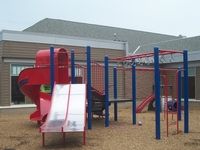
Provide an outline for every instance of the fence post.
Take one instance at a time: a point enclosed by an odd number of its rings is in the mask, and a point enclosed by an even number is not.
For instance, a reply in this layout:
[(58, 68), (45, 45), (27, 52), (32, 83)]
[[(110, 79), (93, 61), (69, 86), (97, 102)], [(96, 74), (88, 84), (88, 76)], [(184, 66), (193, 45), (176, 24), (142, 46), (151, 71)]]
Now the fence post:
[(92, 98), (91, 83), (91, 57), (90, 53), (91, 51), (91, 47), (89, 46), (86, 47), (87, 59), (87, 91), (88, 107), (88, 129), (92, 129)]
[(105, 92), (105, 127), (109, 127), (109, 67), (108, 56), (105, 56), (104, 59), (104, 75), (105, 73), (104, 77), (105, 76), (104, 78), (105, 82), (104, 80)]
[(71, 83), (74, 84), (75, 82), (75, 60), (74, 51), (72, 48), (71, 53)]
[(117, 102), (117, 96), (118, 98), (117, 91), (117, 69), (115, 66), (113, 69), (113, 79), (114, 89), (113, 87), (114, 93), (114, 101), (115, 99), (114, 104), (114, 121), (117, 121), (118, 120), (118, 116), (117, 112), (118, 114), (117, 107), (118, 109)]
[(184, 133), (189, 133), (189, 116), (188, 112), (189, 114), (188, 108), (189, 110), (188, 101), (188, 52), (189, 51), (185, 50), (183, 52), (184, 71)]
[(155, 90), (155, 97), (156, 107), (155, 116), (156, 120), (155, 123), (156, 135), (156, 139), (160, 139), (160, 77), (159, 62), (159, 48), (155, 47), (154, 50), (154, 74)]
[(178, 120), (181, 121), (181, 108), (182, 110), (181, 105), (182, 107), (181, 102), (181, 70), (179, 67), (178, 72)]
[(55, 71), (54, 56), (54, 47), (51, 46), (50, 49), (50, 80), (51, 92), (52, 94), (54, 86), (55, 78)]
[(132, 122), (134, 126), (136, 123), (136, 67), (134, 63), (132, 66)]

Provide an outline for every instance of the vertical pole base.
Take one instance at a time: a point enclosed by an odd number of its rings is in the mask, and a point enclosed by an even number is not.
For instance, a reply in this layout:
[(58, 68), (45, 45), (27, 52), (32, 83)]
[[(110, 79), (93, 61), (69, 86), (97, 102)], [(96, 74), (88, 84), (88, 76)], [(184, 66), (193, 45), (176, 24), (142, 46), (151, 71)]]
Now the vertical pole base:
[(63, 142), (64, 146), (65, 144), (66, 137), (65, 132), (63, 132)]
[(86, 131), (84, 129), (83, 134), (83, 145), (86, 145)]
[(45, 144), (45, 133), (42, 133), (42, 145), (44, 148)]

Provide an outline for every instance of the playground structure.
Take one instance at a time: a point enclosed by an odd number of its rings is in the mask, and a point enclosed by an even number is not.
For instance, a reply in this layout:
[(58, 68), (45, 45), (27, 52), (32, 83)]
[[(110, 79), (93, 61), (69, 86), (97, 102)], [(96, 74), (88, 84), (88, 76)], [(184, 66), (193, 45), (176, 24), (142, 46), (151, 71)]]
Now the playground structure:
[[(50, 60), (50, 53), (49, 50), (45, 50), (39, 51), (36, 55), (36, 60), (35, 67), (33, 68), (29, 68), (22, 71), (19, 76), (18, 81), (19, 86), (22, 92), (33, 101), (36, 105), (36, 111), (30, 115), (30, 120), (35, 121), (42, 122), (46, 117), (49, 111), (51, 103), (51, 94), (43, 92), (40, 92), (40, 89), (41, 85), (49, 85), (53, 77), (53, 80), (55, 75), (55, 82), (58, 84), (66, 84), (70, 82), (69, 80), (68, 71), (68, 55), (65, 49), (55, 49), (55, 59), (55, 64), (51, 65), (51, 70), (50, 67), (50, 61), (52, 58), (54, 61), (54, 57), (53, 59), (52, 56)], [(49, 72), (53, 70), (55, 69), (55, 74), (53, 73), (50, 77)], [(54, 83), (53, 81), (51, 84), (51, 92)]]
[[(32, 100), (36, 105), (36, 111), (30, 115), (30, 120), (37, 121), (41, 124), (40, 131), (43, 137), (43, 145), (45, 145), (45, 132), (59, 132), (63, 133), (63, 139), (65, 139), (65, 132), (83, 132), (83, 144), (85, 144), (85, 131), (86, 109), (86, 88), (85, 84), (70, 84), (70, 81), (68, 71), (68, 57), (67, 53), (65, 49), (57, 49), (51, 48), (51, 50), (43, 50), (39, 51), (36, 55), (36, 63), (34, 68), (29, 68), (22, 71), (19, 76), (18, 81), (20, 87), (22, 92)], [(48, 87), (51, 83), (51, 88), (50, 93), (46, 93), (44, 89), (40, 89), (45, 85)]]
[[(156, 139), (160, 139), (161, 138), (160, 133), (160, 121), (161, 103), (160, 105), (161, 99), (161, 95), (160, 90), (161, 86), (160, 81), (162, 77), (163, 79), (164, 95), (165, 100), (164, 107), (164, 117), (166, 117), (166, 123), (167, 137), (168, 135), (168, 127), (169, 129), (168, 115), (169, 113), (176, 114), (177, 116), (176, 124), (177, 126), (177, 134), (179, 131), (179, 124), (178, 124), (181, 119), (181, 71), (185, 72), (184, 73), (184, 133), (188, 133), (189, 131), (188, 116), (188, 57), (187, 50), (182, 51), (168, 50), (159, 50), (158, 48), (154, 48), (154, 52), (139, 54), (129, 56), (110, 59), (111, 61), (126, 62), (130, 63), (131, 67), (127, 68), (124, 69), (133, 71), (132, 72), (132, 123), (136, 125), (136, 110), (137, 112), (136, 103), (136, 71), (153, 71), (154, 73), (154, 93), (156, 105), (155, 114), (155, 119)], [(161, 74), (162, 70), (164, 72), (176, 71), (176, 89), (177, 87), (176, 102), (177, 106), (175, 111), (170, 111), (168, 105), (169, 105), (168, 98), (168, 83), (166, 74), (162, 75)], [(173, 54), (183, 55), (183, 66), (178, 68), (160, 68), (160, 56), (171, 55), (175, 55)], [(136, 65), (137, 59), (141, 59), (143, 58), (153, 58), (153, 68), (149, 68), (141, 67), (143, 68), (136, 67)], [(114, 106), (114, 110), (115, 114), (114, 115), (116, 119), (114, 120), (117, 120), (117, 97), (114, 93), (116, 101)], [(142, 105), (148, 102), (148, 100), (144, 100), (141, 104)], [(150, 99), (151, 96), (150, 96), (146, 99)], [(115, 86), (115, 91), (117, 91)], [(114, 72), (116, 72), (115, 69)], [(114, 85), (116, 84), (115, 82)]]
[[(105, 115), (105, 127), (109, 127), (109, 106), (112, 101), (114, 104), (114, 117), (117, 122), (117, 106), (119, 102), (126, 102), (118, 99), (117, 94), (117, 72), (118, 68), (114, 66), (113, 73), (113, 77), (114, 81), (113, 85), (114, 93), (114, 101), (110, 100), (109, 91), (109, 61), (118, 62), (131, 62), (131, 67), (122, 69), (124, 69), (132, 72), (132, 100), (131, 98), (132, 105), (132, 124), (136, 124), (136, 112), (141, 112), (143, 108), (155, 98), (156, 106), (155, 116), (156, 120), (155, 124), (156, 128), (156, 139), (160, 139), (160, 99), (160, 71), (171, 71), (184, 72), (184, 112), (184, 132), (189, 133), (188, 116), (188, 78), (187, 51), (180, 52), (179, 51), (160, 50), (156, 47), (153, 52), (129, 56), (110, 59), (106, 55), (104, 59), (104, 66), (91, 60), (90, 53), (91, 49), (88, 45), (86, 49), (86, 53), (79, 53), (86, 56), (86, 65), (75, 64), (75, 55), (74, 51), (71, 51), (70, 67), (68, 65), (68, 56), (66, 50), (62, 49), (55, 49), (51, 46), (50, 52), (39, 51), (36, 57), (36, 64), (35, 68), (26, 69), (20, 73), (18, 82), (24, 94), (31, 98), (38, 108), (30, 117), (30, 119), (41, 122), (45, 122), (40, 128), (42, 133), (49, 132), (47, 131), (53, 132), (56, 130), (47, 128), (50, 116), (46, 114), (51, 114), (55, 100), (50, 96), (52, 95), (40, 92), (40, 86), (43, 84), (51, 85), (51, 92), (54, 95), (53, 89), (60, 84), (69, 84), (71, 81), (71, 86), (75, 83), (87, 83), (87, 109), (88, 129), (92, 129), (92, 120), (93, 114), (98, 115)], [(155, 88), (154, 93), (145, 99), (136, 108), (136, 71), (154, 71)], [(159, 55), (171, 55), (173, 54), (183, 54), (184, 58), (184, 66), (181, 68), (159, 68)], [(136, 59), (149, 58), (154, 57), (154, 68), (136, 67)], [(177, 104), (177, 109), (176, 111), (180, 120), (181, 110), (181, 106), (180, 83), (179, 78), (177, 78), (178, 91)], [(59, 131), (63, 133), (68, 130), (63, 130), (66, 124), (67, 115), (62, 115), (63, 122), (59, 125)], [(168, 97), (167, 88), (165, 88), (165, 113), (168, 118)], [(83, 136), (85, 140), (85, 122), (82, 126)], [(65, 109), (63, 107), (63, 112), (69, 111), (68, 104)], [(68, 68), (71, 68), (69, 74), (68, 72)], [(43, 145), (44, 143), (44, 134), (43, 136)], [(165, 81), (165, 86), (168, 86)], [(71, 101), (68, 97), (68, 102)], [(64, 133), (62, 138), (65, 138)]]

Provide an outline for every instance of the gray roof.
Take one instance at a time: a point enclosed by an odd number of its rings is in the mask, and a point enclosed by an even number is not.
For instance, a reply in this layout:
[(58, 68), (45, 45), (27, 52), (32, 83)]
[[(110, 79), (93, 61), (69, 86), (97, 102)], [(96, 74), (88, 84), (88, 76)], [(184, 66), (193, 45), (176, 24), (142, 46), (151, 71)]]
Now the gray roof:
[(145, 52), (146, 52), (153, 49), (153, 47), (159, 47), (161, 49), (165, 49), (178, 50), (182, 50), (186, 49), (190, 51), (199, 51), (200, 49), (200, 36), (194, 36), (196, 37), (192, 37), (177, 39), (171, 40), (158, 42), (156, 43), (149, 44), (143, 45), (138, 49), (138, 53)]
[(144, 45), (152, 43), (156, 43), (161, 41), (165, 41), (180, 38), (176, 36), (174, 36), (161, 34), (148, 32), (133, 30), (114, 27), (111, 27), (99, 25), (90, 24), (74, 22), (55, 19), (51, 19), (47, 18), (40, 21), (28, 28), (23, 31), (33, 32), (46, 33), (63, 35), (74, 36), (92, 38), (109, 40), (126, 41), (128, 42), (129, 46), (129, 51), (133, 51), (140, 45)]

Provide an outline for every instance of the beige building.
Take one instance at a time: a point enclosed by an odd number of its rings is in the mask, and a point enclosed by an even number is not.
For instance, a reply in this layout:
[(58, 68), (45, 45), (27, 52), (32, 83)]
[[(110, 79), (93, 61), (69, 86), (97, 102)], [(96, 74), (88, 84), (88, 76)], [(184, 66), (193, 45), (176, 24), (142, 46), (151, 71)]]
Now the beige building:
[[(132, 54), (134, 52), (138, 53), (143, 52), (143, 48), (150, 45), (151, 49), (155, 46), (151, 43), (159, 43), (169, 41), (177, 41), (182, 40), (182, 38), (173, 36), (125, 29), (110, 27), (87, 24), (51, 19), (45, 19), (22, 31), (10, 31), (4, 30), (0, 32), (0, 106), (8, 106), (20, 104), (27, 104), (31, 102), (21, 94), (17, 84), (17, 78), (22, 69), (29, 67), (34, 67), (36, 52), (41, 49), (48, 49), (52, 45), (55, 47), (62, 47), (68, 50), (74, 49), (75, 51), (84, 52), (87, 45), (92, 47), (91, 55), (93, 60), (97, 61), (102, 64), (105, 54), (112, 58), (124, 56)], [(137, 98), (141, 99), (148, 95), (152, 92), (153, 80), (153, 73), (137, 72)], [(190, 89), (195, 92), (190, 95), (190, 98), (195, 99), (200, 99), (199, 92), (198, 94), (200, 80), (199, 57), (191, 58), (192, 63), (190, 66)], [(131, 98), (131, 76), (130, 72), (119, 72), (118, 80), (119, 96), (121, 98)], [(112, 69), (115, 64), (110, 62), (110, 97), (113, 98), (112, 75)], [(85, 63), (85, 56), (79, 54), (76, 58), (76, 63)], [(164, 64), (165, 65), (177, 65), (181, 60), (177, 57), (177, 61)], [(194, 53), (199, 55), (198, 50)], [(195, 54), (191, 53), (190, 56)], [(191, 41), (190, 44), (194, 44)]]
[[(105, 54), (109, 55), (113, 57), (125, 56), (126, 52), (126, 42), (113, 41), (105, 40), (101, 40), (85, 38), (81, 38), (66, 36), (61, 36), (48, 34), (30, 33), (14, 31), (1, 31), (0, 52), (0, 59), (1, 57), (0, 66), (1, 70), (0, 75), (0, 106), (7, 106), (15, 104), (25, 104), (30, 102), (23, 96), (19, 90), (17, 83), (17, 78), (21, 70), (22, 70), (28, 67), (33, 67), (35, 62), (35, 55), (38, 50), (45, 49), (49, 49), (50, 46), (58, 47), (62, 47), (69, 51), (73, 49), (77, 52), (84, 52), (87, 45), (91, 45), (92, 49), (91, 55), (93, 59), (101, 63), (102, 63)], [(85, 56), (79, 54), (76, 58), (76, 62), (85, 63)]]

